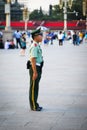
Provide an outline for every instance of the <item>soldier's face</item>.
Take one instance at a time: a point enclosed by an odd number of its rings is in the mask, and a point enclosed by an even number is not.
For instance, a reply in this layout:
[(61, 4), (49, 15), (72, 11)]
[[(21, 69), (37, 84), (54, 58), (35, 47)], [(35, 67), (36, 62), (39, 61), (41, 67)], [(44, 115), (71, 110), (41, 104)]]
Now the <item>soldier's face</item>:
[(39, 35), (36, 37), (37, 41), (38, 42), (42, 42), (42, 35)]

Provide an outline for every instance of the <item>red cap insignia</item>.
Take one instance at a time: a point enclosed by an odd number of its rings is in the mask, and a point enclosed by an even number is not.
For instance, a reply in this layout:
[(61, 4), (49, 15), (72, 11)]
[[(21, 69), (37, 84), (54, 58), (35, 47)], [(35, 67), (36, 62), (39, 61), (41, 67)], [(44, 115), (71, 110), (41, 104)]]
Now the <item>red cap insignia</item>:
[(34, 46), (36, 47), (37, 45), (35, 42)]

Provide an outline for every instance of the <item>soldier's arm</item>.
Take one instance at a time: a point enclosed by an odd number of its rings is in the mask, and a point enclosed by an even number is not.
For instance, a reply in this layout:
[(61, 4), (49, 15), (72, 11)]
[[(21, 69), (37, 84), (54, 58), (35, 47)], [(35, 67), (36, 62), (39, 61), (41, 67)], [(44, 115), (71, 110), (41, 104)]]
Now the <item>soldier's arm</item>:
[(35, 58), (31, 58), (31, 63), (33, 71), (33, 78), (32, 76), (33, 80), (36, 80), (37, 76), (38, 76), (36, 66), (36, 59)]

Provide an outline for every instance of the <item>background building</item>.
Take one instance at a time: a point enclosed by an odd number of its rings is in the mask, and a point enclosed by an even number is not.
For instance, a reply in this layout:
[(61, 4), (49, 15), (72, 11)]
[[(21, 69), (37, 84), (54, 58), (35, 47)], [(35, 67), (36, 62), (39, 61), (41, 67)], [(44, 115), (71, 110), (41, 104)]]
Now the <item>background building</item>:
[(22, 8), (24, 8), (24, 5), (19, 3), (18, 4), (18, 0), (15, 0), (15, 2), (11, 4), (11, 21), (18, 21), (23, 20), (23, 12)]
[[(18, 1), (19, 0), (15, 0), (15, 1), (11, 3), (11, 21), (18, 21), (23, 20), (23, 12), (22, 8), (24, 8), (24, 5), (23, 4), (19, 4)], [(6, 20), (5, 11), (5, 1), (4, 0), (0, 0), (0, 21), (5, 21)]]

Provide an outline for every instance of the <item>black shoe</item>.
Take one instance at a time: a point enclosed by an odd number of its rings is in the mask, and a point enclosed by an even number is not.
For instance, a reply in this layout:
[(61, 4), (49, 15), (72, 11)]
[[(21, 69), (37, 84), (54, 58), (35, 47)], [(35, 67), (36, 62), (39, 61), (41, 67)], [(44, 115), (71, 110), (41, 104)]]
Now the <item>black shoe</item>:
[(39, 107), (35, 109), (30, 109), (33, 111), (40, 111), (44, 108), (41, 107)]
[(40, 107), (39, 105), (39, 107), (42, 111), (43, 107)]

